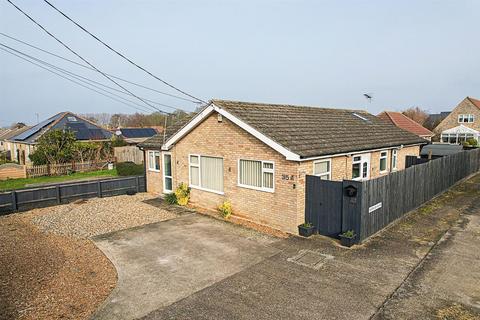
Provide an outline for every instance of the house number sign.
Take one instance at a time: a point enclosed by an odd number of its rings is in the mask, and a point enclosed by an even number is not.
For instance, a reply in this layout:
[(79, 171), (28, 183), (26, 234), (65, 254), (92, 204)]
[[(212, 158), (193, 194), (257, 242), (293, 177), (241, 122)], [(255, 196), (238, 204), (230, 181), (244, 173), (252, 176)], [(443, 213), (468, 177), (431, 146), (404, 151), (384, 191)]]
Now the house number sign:
[(294, 175), (290, 175), (282, 174), (282, 180), (292, 180), (293, 182), (294, 178)]

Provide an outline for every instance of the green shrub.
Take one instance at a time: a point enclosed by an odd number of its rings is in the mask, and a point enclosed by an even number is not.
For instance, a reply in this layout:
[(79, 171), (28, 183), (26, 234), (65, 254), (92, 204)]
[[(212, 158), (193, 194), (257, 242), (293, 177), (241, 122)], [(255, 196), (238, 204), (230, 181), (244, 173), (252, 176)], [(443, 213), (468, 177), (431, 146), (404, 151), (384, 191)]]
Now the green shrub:
[(187, 205), (189, 200), (190, 194), (190, 189), (187, 184), (182, 182), (179, 185), (175, 191), (176, 200), (178, 204), (183, 206)]
[(224, 201), (218, 208), (219, 211), (222, 216), (227, 219), (231, 216), (232, 212), (232, 206), (230, 201)]
[(169, 204), (173, 205), (178, 203), (177, 201), (177, 197), (175, 193), (169, 193), (165, 195), (164, 200)]
[(468, 139), (464, 142), (463, 143), (464, 146), (469, 147), (478, 147), (478, 142), (477, 140), (473, 138), (470, 138)]
[(341, 235), (346, 238), (354, 238), (356, 235), (354, 231), (355, 230), (350, 230), (343, 232)]
[(306, 222), (302, 224), (299, 226), (306, 228), (314, 227), (313, 226), (313, 224), (309, 222)]
[(144, 169), (143, 165), (139, 165), (132, 162), (123, 162), (121, 163), (117, 163), (116, 166), (117, 172), (119, 176), (143, 175), (144, 173)]

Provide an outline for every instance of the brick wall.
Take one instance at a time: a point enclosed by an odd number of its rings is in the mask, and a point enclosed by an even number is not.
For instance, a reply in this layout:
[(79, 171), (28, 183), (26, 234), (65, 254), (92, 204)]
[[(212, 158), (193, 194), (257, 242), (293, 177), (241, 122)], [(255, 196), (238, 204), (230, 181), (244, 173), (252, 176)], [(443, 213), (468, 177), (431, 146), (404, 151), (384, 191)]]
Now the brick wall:
[[(285, 160), (285, 157), (272, 149), (228, 120), (223, 118), (222, 122), (218, 122), (216, 114), (212, 114), (187, 135), (174, 145), (170, 151), (172, 155), (172, 172), (174, 189), (180, 182), (189, 183), (189, 155), (194, 154), (223, 158), (224, 172), (224, 190), (222, 194), (191, 188), (191, 203), (197, 206), (215, 210), (225, 199), (231, 201), (234, 214), (287, 232), (298, 233), (297, 226), (304, 222), (305, 190), (305, 178), (307, 174), (313, 174), (313, 161), (298, 162)], [(273, 161), (275, 166), (274, 177), (275, 193), (250, 189), (238, 186), (238, 159)], [(331, 159), (332, 175), (333, 180), (351, 179), (352, 163), (352, 157), (346, 156), (339, 156)], [(147, 158), (147, 183), (148, 191), (157, 194), (163, 193), (162, 172), (148, 171), (148, 155)], [(408, 147), (399, 150), (398, 169), (403, 169), (405, 164), (404, 154), (418, 155), (420, 147)], [(372, 154), (371, 163), (372, 177), (379, 176), (373, 168), (379, 152)], [(390, 166), (390, 150), (387, 162)]]
[[(172, 150), (173, 160), (175, 169), (173, 170), (174, 186), (182, 182), (189, 182), (188, 154), (196, 154), (223, 158), (224, 168), (224, 194), (219, 194), (192, 188), (191, 195), (192, 203), (202, 207), (215, 208), (227, 199), (231, 201), (233, 209), (236, 215), (245, 217), (261, 224), (265, 224), (284, 231), (296, 232), (297, 190), (298, 184), (298, 162), (286, 161), (283, 156), (223, 117), (222, 123), (217, 121), (217, 116), (214, 114), (209, 117), (195, 129), (177, 143)], [(273, 161), (275, 166), (274, 177), (275, 193), (250, 189), (238, 186), (238, 161), (240, 159)]]
[[(462, 124), (467, 127), (471, 128), (475, 130), (480, 131), (480, 109), (471, 103), (468, 99), (464, 99), (434, 130), (434, 133), (438, 135), (437, 138), (442, 132), (442, 131), (456, 127)], [(473, 114), (475, 118), (473, 123), (458, 123), (458, 114)]]

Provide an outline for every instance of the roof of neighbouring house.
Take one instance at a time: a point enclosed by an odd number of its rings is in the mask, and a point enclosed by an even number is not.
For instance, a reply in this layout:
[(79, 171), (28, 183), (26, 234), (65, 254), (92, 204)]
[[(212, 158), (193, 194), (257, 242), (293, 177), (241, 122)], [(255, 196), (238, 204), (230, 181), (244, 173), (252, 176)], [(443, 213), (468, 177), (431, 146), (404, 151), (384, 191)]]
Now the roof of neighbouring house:
[(116, 134), (119, 135), (123, 136), (125, 138), (146, 138), (151, 137), (157, 134), (157, 130), (153, 128), (120, 128), (116, 130)]
[(73, 131), (77, 140), (106, 140), (111, 138), (112, 134), (111, 132), (92, 122), (70, 112), (61, 112), (16, 135), (10, 137), (9, 140), (31, 144), (36, 142), (39, 137), (50, 130), (58, 129), (65, 130), (69, 130)]
[(459, 145), (443, 144), (431, 144), (423, 147), (420, 153), (420, 155), (426, 156), (431, 152), (433, 157), (434, 156), (444, 156), (453, 154), (458, 153), (463, 151), (463, 146)]
[(470, 97), (467, 97), (468, 100), (473, 104), (480, 109), (480, 100)]
[[(353, 110), (274, 104), (256, 103), (220, 100), (211, 100), (209, 105), (224, 111), (227, 117), (238, 119), (265, 137), (301, 158), (352, 152), (404, 145), (421, 144), (427, 141), (409, 132), (388, 123), (362, 110)], [(167, 135), (167, 143), (186, 130), (179, 128), (175, 133)], [(146, 141), (153, 147), (161, 147), (160, 141), (154, 137)], [(203, 110), (209, 110), (207, 105)], [(191, 122), (195, 122), (196, 116)]]
[(162, 146), (165, 139), (165, 141), (184, 126), (195, 116), (193, 115), (186, 117), (174, 123), (173, 125), (167, 126), (165, 134), (165, 138), (163, 131), (147, 139), (143, 142), (138, 145), (139, 147), (144, 148), (157, 148)]
[(23, 127), (11, 129), (8, 129), (4, 131), (0, 134), (0, 140), (8, 140), (17, 135), (31, 128), (30, 126), (23, 126)]
[(394, 125), (422, 137), (431, 137), (435, 134), (429, 130), (400, 112), (387, 111), (383, 111), (383, 112), (376, 116), (382, 119), (390, 122)]

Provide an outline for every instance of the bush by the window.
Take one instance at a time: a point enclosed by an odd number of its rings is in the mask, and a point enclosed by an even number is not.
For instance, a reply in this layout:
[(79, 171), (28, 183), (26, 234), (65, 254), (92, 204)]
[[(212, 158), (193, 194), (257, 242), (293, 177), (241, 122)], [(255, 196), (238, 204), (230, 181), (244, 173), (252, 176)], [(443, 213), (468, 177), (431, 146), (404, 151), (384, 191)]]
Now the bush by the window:
[(139, 165), (132, 162), (120, 162), (122, 163), (117, 163), (116, 166), (117, 172), (119, 176), (144, 175), (144, 169), (143, 165)]
[(224, 201), (218, 208), (219, 211), (222, 216), (227, 219), (231, 216), (232, 212), (232, 206), (230, 201)]
[(174, 193), (169, 193), (165, 195), (164, 200), (169, 204), (173, 205), (178, 203), (177, 200), (176, 194)]
[(175, 193), (176, 199), (178, 204), (183, 206), (187, 205), (189, 200), (190, 194), (190, 189), (187, 184), (182, 182), (179, 185), (175, 191)]

